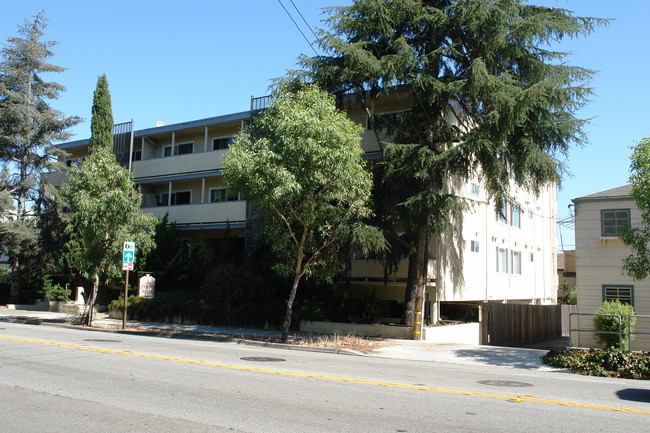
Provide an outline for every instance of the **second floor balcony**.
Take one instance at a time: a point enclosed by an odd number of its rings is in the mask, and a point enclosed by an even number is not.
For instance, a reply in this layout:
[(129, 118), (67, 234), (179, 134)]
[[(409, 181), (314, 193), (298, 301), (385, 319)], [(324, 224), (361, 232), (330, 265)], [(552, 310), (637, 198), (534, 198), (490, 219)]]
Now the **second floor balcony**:
[(139, 180), (155, 179), (163, 177), (177, 176), (187, 174), (192, 174), (213, 173), (222, 169), (222, 158), (228, 149), (221, 149), (212, 151), (192, 153), (173, 156), (134, 161), (132, 166), (134, 179)]
[(243, 225), (246, 219), (246, 201), (231, 201), (227, 202), (179, 205), (171, 206), (164, 206), (142, 207), (143, 212), (152, 214), (161, 220), (167, 213), (169, 221), (175, 221), (179, 226), (192, 227), (198, 227), (224, 228), (229, 224), (234, 227)]

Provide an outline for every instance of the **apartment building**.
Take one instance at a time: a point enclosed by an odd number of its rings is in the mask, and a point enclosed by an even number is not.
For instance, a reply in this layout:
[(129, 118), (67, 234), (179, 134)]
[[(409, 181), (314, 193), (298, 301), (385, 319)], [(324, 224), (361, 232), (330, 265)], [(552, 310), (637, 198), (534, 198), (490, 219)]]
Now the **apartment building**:
[[(556, 301), (555, 188), (547, 188), (538, 197), (516, 189), (513, 203), (504, 203), (505, 215), (498, 213), (493, 203), (489, 203), (479, 178), (471, 182), (450, 184), (450, 188), (473, 203), (456, 224), (456, 229), (430, 242), (426, 297), (429, 320), (433, 322), (457, 309), (477, 312), (476, 306), (484, 302), (552, 303)], [(131, 169), (134, 181), (143, 195), (143, 210), (161, 218), (166, 214), (176, 222), (187, 238), (203, 244), (208, 258), (217, 256), (220, 242), (227, 228), (240, 239), (242, 249), (251, 232), (247, 228), (247, 218), (251, 211), (250, 203), (230, 191), (223, 180), (222, 159), (233, 139), (269, 101), (269, 97), (252, 99), (250, 111), (134, 131), (134, 144), (131, 153)], [(381, 300), (383, 321), (398, 321), (404, 298), (408, 260), (402, 260), (394, 273), (385, 278), (383, 265), (378, 261), (355, 257), (350, 264), (350, 298), (362, 299), (372, 294)], [(367, 109), (361, 108), (350, 99), (341, 101), (342, 107), (353, 121), (366, 126), (361, 143), (369, 167), (386, 155), (378, 131), (374, 129)], [(372, 115), (402, 111), (413, 103), (408, 94), (396, 92), (372, 100)], [(75, 164), (88, 154), (88, 139), (60, 144), (68, 154), (65, 161), (67, 165)], [(50, 176), (53, 184), (64, 182), (63, 173)]]

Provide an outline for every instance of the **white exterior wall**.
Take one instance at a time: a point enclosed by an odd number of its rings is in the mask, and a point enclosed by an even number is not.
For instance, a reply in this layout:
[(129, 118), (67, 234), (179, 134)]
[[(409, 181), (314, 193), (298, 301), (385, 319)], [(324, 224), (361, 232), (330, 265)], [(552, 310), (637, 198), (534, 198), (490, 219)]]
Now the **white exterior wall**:
[[(481, 185), (478, 198), (472, 194), (472, 182), (460, 187), (462, 195), (474, 201), (474, 205), (464, 213), (462, 221), (457, 221), (455, 233), (449, 232), (442, 235), (438, 255), (438, 301), (491, 301), (549, 303), (556, 302), (557, 289), (555, 227), (556, 213), (555, 188), (547, 188), (537, 197), (520, 191), (514, 196), (521, 209), (519, 227), (497, 221), (495, 205), (486, 202), (485, 190)], [(497, 272), (497, 247), (507, 249), (508, 273)], [(512, 273), (512, 250), (521, 252), (521, 274)], [(479, 251), (474, 253), (471, 249), (471, 240), (479, 241)], [(529, 211), (533, 211), (533, 218), (529, 218)], [(534, 261), (529, 260), (532, 252)]]
[[(633, 286), (633, 304), (636, 314), (650, 315), (650, 280), (635, 281), (622, 271), (623, 259), (632, 252), (619, 238), (601, 237), (601, 210), (612, 209), (630, 209), (631, 224), (634, 225), (640, 221), (641, 213), (631, 198), (620, 200), (577, 202), (575, 208), (576, 264), (578, 307), (578, 313), (593, 313), (603, 302), (603, 285), (624, 285)], [(572, 344), (582, 347), (599, 347), (592, 333), (576, 332)], [(579, 316), (572, 322), (572, 328), (588, 329), (593, 330), (593, 316)], [(650, 337), (637, 335), (632, 344), (633, 349), (650, 350)], [(650, 332), (650, 318), (639, 318), (635, 328), (636, 332)]]

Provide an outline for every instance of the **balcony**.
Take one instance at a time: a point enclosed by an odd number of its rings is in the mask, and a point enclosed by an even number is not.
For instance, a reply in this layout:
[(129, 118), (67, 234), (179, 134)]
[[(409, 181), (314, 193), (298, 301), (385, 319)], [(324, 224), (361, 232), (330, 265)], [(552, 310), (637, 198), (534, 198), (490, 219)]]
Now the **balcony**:
[(135, 161), (132, 166), (134, 179), (138, 180), (162, 178), (184, 174), (197, 174), (213, 172), (222, 168), (222, 158), (228, 149), (219, 150), (180, 155), (168, 157)]
[(67, 179), (66, 168), (61, 171), (56, 171), (44, 173), (45, 178), (52, 186), (59, 188), (62, 184), (67, 183)]
[[(381, 261), (371, 260), (352, 260), (350, 276), (352, 280), (372, 282), (383, 282), (384, 268)], [(388, 282), (400, 282), (405, 283), (408, 275), (408, 259), (400, 260), (398, 270), (393, 274), (388, 276)], [(427, 278), (428, 281), (435, 280), (436, 276), (436, 259), (428, 259)]]
[(170, 206), (142, 207), (143, 212), (152, 214), (161, 220), (167, 212), (169, 221), (176, 221), (179, 226), (194, 226), (198, 227), (209, 226), (224, 226), (229, 222), (234, 225), (243, 223), (246, 218), (246, 201), (233, 201), (227, 202)]

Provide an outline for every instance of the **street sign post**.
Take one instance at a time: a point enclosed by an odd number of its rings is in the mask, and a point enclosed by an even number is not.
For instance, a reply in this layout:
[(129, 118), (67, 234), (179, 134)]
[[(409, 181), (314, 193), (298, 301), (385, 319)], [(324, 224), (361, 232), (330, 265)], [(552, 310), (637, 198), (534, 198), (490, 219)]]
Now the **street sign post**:
[(129, 275), (129, 271), (134, 269), (135, 253), (135, 242), (124, 242), (123, 247), (123, 268), (126, 272), (125, 279), (124, 297), (123, 320), (122, 329), (125, 329), (126, 324), (127, 310), (128, 286)]

